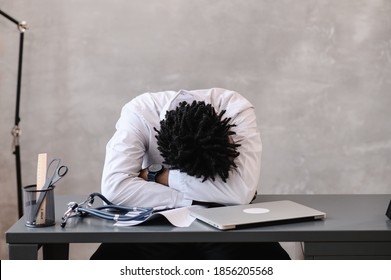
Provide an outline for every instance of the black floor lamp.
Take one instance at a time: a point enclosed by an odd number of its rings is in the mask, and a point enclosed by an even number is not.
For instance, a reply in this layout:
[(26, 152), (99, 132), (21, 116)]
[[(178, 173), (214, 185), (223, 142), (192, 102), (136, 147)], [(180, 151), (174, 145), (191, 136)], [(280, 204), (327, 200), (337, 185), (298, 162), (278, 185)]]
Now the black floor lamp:
[(20, 118), (19, 114), (20, 102), (21, 87), (22, 73), (23, 49), (24, 39), (24, 33), (28, 28), (26, 22), (22, 21), (20, 22), (16, 20), (7, 14), (0, 10), (0, 14), (17, 25), (18, 29), (20, 33), (19, 52), (18, 70), (17, 83), (16, 98), (15, 119), (15, 123), (13, 128), (11, 132), (13, 136), (13, 154), (15, 155), (16, 163), (17, 190), (18, 206), (18, 211), (19, 217), (23, 217), (23, 208), (22, 185), (21, 164), (20, 155), (20, 151), (19, 138), (21, 134), (21, 131), (19, 127)]

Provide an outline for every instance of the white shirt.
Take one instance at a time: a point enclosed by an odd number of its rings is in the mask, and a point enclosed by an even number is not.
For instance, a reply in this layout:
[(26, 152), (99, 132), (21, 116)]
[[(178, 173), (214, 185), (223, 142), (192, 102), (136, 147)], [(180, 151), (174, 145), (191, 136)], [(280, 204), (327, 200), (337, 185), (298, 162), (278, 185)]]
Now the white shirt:
[[(106, 146), (106, 155), (102, 178), (102, 193), (115, 204), (134, 206), (153, 207), (157, 206), (180, 207), (191, 205), (193, 200), (199, 201), (214, 202), (226, 205), (245, 204), (251, 201), (257, 189), (260, 174), (262, 145), (254, 108), (251, 103), (237, 92), (218, 88), (213, 89), (186, 91), (187, 90), (145, 93), (136, 97), (122, 108), (121, 115), (116, 125), (116, 131)], [(195, 178), (177, 170), (169, 170), (169, 187), (153, 182), (149, 182), (138, 177), (140, 170), (154, 163), (162, 163), (163, 159), (158, 150), (154, 127), (160, 129), (160, 122), (165, 116), (166, 111), (175, 109), (179, 102), (184, 101), (190, 103), (194, 100), (211, 104), (218, 113), (225, 109), (224, 118), (231, 118), (231, 123), (237, 125), (230, 128), (237, 133), (231, 136), (234, 142), (241, 145), (236, 150), (241, 153), (235, 160), (237, 168), (230, 171), (228, 179), (225, 183), (218, 175), (214, 181), (210, 179), (202, 183), (202, 178)]]

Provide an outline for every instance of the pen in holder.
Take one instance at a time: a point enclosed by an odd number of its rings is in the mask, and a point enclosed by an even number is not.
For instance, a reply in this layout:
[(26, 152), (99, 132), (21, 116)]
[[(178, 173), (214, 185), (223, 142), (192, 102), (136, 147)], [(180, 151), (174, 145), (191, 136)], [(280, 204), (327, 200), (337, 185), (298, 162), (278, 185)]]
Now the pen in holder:
[(24, 202), (25, 218), (25, 222), (26, 226), (31, 227), (44, 227), (51, 226), (55, 224), (55, 218), (54, 195), (54, 186), (50, 186), (46, 189), (38, 190), (36, 185), (30, 185), (25, 187), (24, 188)]

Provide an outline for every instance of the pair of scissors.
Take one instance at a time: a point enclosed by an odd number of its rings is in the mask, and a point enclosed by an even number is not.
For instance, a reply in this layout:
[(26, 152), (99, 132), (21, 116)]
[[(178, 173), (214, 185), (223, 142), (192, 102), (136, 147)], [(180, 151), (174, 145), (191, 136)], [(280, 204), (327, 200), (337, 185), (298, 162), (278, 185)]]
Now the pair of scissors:
[(64, 165), (60, 165), (61, 161), (62, 160), (58, 158), (54, 158), (49, 164), (47, 167), (47, 171), (46, 174), (47, 174), (44, 186), (42, 187), (40, 195), (37, 202), (33, 213), (35, 213), (34, 217), (34, 224), (37, 216), (42, 203), (46, 195), (47, 191), (50, 187), (54, 187), (54, 184), (60, 180), (63, 176), (65, 176), (68, 171), (68, 167)]
[[(46, 190), (57, 182), (64, 176), (65, 176), (68, 171), (68, 167), (64, 165), (60, 166), (61, 160), (60, 158), (54, 158), (49, 164), (47, 167), (46, 175), (47, 174), (45, 183), (42, 189), (42, 192)], [(50, 174), (52, 174), (51, 176), (50, 178)]]

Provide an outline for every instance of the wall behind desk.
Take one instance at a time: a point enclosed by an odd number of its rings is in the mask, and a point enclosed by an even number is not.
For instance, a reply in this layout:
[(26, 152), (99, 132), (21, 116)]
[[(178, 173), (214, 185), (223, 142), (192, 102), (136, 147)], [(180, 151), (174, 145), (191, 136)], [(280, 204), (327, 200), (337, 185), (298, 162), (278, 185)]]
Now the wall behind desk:
[[(138, 94), (151, 91), (222, 87), (239, 91), (255, 105), (263, 142), (263, 160), (259, 192), (267, 193), (391, 193), (391, 127), (390, 120), (391, 94), (391, 0), (359, 1), (354, 0), (302, 1), (276, 1), (244, 0), (194, 1), (171, 0), (131, 1), (61, 0), (11, 1), (0, 0), (0, 9), (18, 19), (27, 21), (29, 28), (25, 34), (25, 43), (21, 105), (21, 148), (23, 185), (35, 184), (37, 157), (38, 153), (47, 152), (50, 157), (60, 157), (70, 170), (55, 190), (59, 194), (87, 194), (99, 190), (106, 143), (112, 135), (122, 106)], [(1, 205), (10, 210), (1, 217), (2, 233), (17, 219), (15, 158), (11, 151), (12, 138), (10, 133), (14, 120), (17, 62), (19, 33), (15, 26), (4, 18), (0, 18), (0, 147)], [(6, 250), (2, 242), (2, 254)]]

